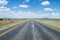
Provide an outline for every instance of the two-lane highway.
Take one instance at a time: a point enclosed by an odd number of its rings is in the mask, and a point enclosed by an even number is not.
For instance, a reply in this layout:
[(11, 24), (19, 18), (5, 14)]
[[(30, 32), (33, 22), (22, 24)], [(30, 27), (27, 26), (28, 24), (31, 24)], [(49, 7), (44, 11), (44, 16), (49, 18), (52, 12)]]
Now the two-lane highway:
[(0, 40), (60, 40), (60, 32), (54, 31), (56, 30), (51, 29), (44, 25), (36, 21), (30, 20), (28, 21), (22, 25), (21, 25), (17, 28), (16, 28), (8, 33), (0, 37)]

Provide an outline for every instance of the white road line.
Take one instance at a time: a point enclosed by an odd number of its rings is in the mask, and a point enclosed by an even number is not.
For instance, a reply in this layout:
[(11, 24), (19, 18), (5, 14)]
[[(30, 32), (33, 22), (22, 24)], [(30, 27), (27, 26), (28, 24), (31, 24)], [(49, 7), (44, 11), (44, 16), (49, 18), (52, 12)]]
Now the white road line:
[(34, 24), (32, 24), (33, 29), (34, 28)]
[(11, 28), (11, 29), (4, 32), (5, 33), (0, 34), (0, 37), (8, 33), (21, 25), (25, 24), (23, 22), (22, 24), (15, 26), (17, 27)]
[(37, 40), (36, 37), (36, 35), (34, 25), (32, 21), (32, 28), (33, 40)]

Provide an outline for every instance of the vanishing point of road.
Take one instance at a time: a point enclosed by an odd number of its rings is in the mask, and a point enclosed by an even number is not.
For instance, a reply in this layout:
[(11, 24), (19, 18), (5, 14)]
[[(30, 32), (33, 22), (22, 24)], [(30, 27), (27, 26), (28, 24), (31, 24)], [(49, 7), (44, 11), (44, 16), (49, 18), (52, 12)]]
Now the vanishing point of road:
[(0, 40), (60, 40), (60, 32), (54, 31), (56, 30), (51, 29), (44, 25), (36, 21), (30, 20), (28, 21), (23, 24), (18, 26), (18, 27), (11, 31), (0, 37)]

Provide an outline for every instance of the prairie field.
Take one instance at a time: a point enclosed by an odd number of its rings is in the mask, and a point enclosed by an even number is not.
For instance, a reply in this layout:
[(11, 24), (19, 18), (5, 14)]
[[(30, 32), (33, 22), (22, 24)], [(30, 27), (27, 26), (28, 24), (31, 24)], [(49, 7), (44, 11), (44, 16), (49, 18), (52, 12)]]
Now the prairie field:
[(26, 20), (20, 19), (14, 19), (12, 20), (0, 20), (0, 31), (11, 27), (18, 24), (22, 23), (22, 22)]
[(50, 28), (54, 29), (55, 30), (60, 31), (60, 19), (39, 19), (41, 20), (36, 20), (39, 22), (49, 27)]

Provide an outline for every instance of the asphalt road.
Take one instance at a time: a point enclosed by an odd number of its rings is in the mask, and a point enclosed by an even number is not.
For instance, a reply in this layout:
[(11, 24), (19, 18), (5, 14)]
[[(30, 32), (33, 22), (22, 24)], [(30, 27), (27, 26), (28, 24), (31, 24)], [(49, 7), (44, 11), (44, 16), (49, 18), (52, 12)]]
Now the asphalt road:
[(56, 30), (51, 29), (44, 25), (36, 21), (30, 20), (28, 21), (22, 25), (21, 25), (17, 28), (16, 28), (8, 33), (0, 37), (0, 40), (60, 40), (60, 32), (54, 31)]

